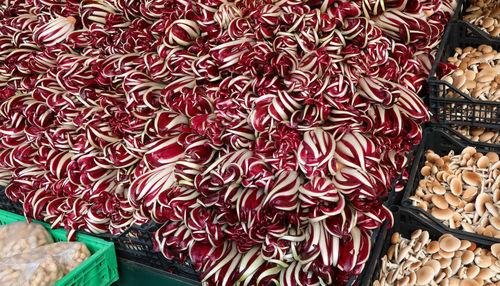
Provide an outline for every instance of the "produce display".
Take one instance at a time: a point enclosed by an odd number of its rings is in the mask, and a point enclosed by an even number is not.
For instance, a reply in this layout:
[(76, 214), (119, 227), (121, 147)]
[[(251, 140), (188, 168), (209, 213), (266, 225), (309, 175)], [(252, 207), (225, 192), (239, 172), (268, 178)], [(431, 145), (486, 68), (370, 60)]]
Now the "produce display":
[(463, 126), (459, 126), (457, 125), (452, 127), (465, 137), (473, 141), (485, 143), (497, 144), (500, 145), (500, 131), (497, 129), (487, 128), (481, 127)]
[(496, 0), (468, 0), (469, 4), (463, 17), (463, 19), (477, 26), (482, 30), (490, 34), (491, 36), (498, 37), (500, 36), (500, 3)]
[(373, 286), (398, 285), (456, 285), (464, 286), (497, 285), (500, 281), (500, 244), (493, 244), (490, 249), (478, 248), (476, 244), (467, 240), (461, 240), (449, 234), (444, 234), (437, 240), (430, 239), (428, 231), (417, 230), (408, 238), (404, 238), (398, 232), (394, 233), (391, 239), (392, 244), (387, 253), (382, 259), (380, 274), (378, 280), (374, 281)]
[(391, 184), (407, 164), (408, 151), (421, 140), (421, 124), (429, 120), (429, 112), (418, 95), (428, 74), (445, 26), (456, 7), (455, 1), (369, 1), (365, 0), (283, 1), (242, 1), (72, 0), (58, 1), (21, 0), (0, 2), (0, 182), (10, 200), (22, 202), (26, 215), (70, 230), (70, 239), (76, 231), (121, 233), (131, 225), (154, 221), (163, 225), (155, 234), (154, 241), (167, 258), (189, 259), (207, 285), (296, 285), (336, 285), (361, 272), (369, 255), (372, 230), (380, 227), (385, 220), (392, 220), (391, 212), (381, 203)]
[(90, 252), (85, 244), (81, 242), (58, 242), (54, 243), (50, 233), (40, 224), (20, 221), (0, 226), (0, 285), (5, 286), (49, 286), (53, 285), (64, 276), (90, 257)]
[(31, 250), (41, 246), (53, 243), (53, 240), (50, 234), (42, 225), (34, 223), (19, 222), (15, 222), (10, 224), (0, 226), (0, 258), (3, 258), (31, 251)]
[(420, 180), (414, 195), (410, 197), (414, 205), (419, 207), (426, 211), (449, 227), (492, 237), (500, 238), (500, 219), (498, 203), (500, 199), (500, 163), (498, 154), (492, 152), (485, 154), (478, 152), (472, 147), (467, 147), (460, 154), (456, 154), (452, 151), (447, 155), (442, 157), (430, 150), (426, 152), (425, 157), (426, 161), (420, 172), (424, 178)]
[(91, 256), (90, 252), (85, 244), (81, 242), (58, 242), (46, 245), (45, 245), (36, 249), (36, 253), (42, 253), (47, 256), (51, 256), (60, 267), (61, 265), (64, 275), (66, 275)]
[[(456, 48), (456, 54), (452, 57), (448, 58), (448, 62), (459, 67), (449, 75), (444, 76), (442, 80), (446, 81), (473, 98), (479, 100), (500, 101), (500, 90), (498, 86), (500, 83), (500, 54), (490, 46), (486, 45), (481, 45), (477, 48), (470, 47), (462, 48)], [(450, 92), (449, 96), (455, 96), (457, 95)]]
[(64, 276), (62, 266), (56, 263), (55, 259), (53, 257), (45, 255), (45, 253), (38, 253), (31, 252), (0, 259), (0, 284), (8, 286), (49, 286), (53, 285)]

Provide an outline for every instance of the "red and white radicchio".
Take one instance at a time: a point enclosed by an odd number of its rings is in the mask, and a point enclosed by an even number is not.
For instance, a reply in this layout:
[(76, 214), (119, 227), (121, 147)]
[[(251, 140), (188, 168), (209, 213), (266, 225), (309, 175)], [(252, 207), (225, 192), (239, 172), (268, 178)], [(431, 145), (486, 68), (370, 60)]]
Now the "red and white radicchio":
[(73, 0), (51, 1), (28, 0), (0, 2), (0, 183), (11, 200), (21, 202), (26, 216), (47, 221), (51, 226), (68, 228), (70, 238), (78, 229), (94, 233), (121, 233), (133, 224), (155, 221), (162, 226), (154, 235), (155, 246), (168, 258), (192, 261), (205, 285), (338, 285), (362, 271), (369, 255), (371, 232), (393, 217), (381, 202), (391, 183), (401, 174), (410, 148), (421, 140), (421, 124), (430, 117), (418, 94), (433, 62), (441, 34), (456, 5), (455, 0), (381, 1), (362, 0), (262, 1), (188, 1)]

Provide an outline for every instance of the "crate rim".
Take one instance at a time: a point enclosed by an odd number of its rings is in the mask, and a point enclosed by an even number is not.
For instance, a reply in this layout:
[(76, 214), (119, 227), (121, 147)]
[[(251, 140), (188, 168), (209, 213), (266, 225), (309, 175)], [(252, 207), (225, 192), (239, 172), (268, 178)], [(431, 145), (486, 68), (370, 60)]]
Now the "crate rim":
[(424, 226), (425, 230), (437, 232), (440, 236), (449, 233), (461, 240), (467, 240), (476, 243), (480, 248), (489, 248), (495, 243), (481, 238), (470, 237), (467, 233), (451, 233), (446, 229), (445, 229), (422, 217), (412, 211), (401, 206), (393, 206), (389, 209), (393, 212), (395, 218), (395, 222), (392, 228), (385, 228), (377, 240), (376, 246), (372, 250), (375, 257), (370, 256), (367, 262), (367, 267), (360, 276), (364, 280), (358, 281), (360, 286), (369, 286), (368, 281), (373, 282), (373, 280), (379, 278), (375, 276), (381, 262), (381, 258), (385, 255), (384, 250), (385, 246), (390, 243), (390, 239), (388, 239), (388, 235), (397, 231), (399, 225), (401, 224), (400, 218), (403, 213), (419, 222), (420, 225), (410, 226), (409, 229), (420, 229), (424, 230), (421, 226)]
[[(462, 149), (468, 146), (468, 145), (458, 140), (442, 130), (441, 128), (435, 127), (428, 127), (424, 129), (423, 138), (416, 151), (408, 181), (403, 191), (403, 194), (400, 206), (411, 210), (414, 212), (421, 214), (431, 220), (449, 233), (463, 235), (461, 234), (477, 239), (486, 240), (495, 243), (500, 243), (500, 239), (477, 234), (464, 231), (465, 230), (454, 229), (445, 225), (430, 213), (412, 205), (409, 197), (414, 194), (415, 190), (414, 187), (417, 186), (417, 182), (419, 179), (419, 172), (426, 149), (426, 142), (430, 132), (438, 132), (443, 134), (449, 140), (458, 147)], [(487, 150), (477, 149), (480, 152), (492, 152)], [(500, 145), (498, 145), (499, 151), (494, 152), (500, 155)]]

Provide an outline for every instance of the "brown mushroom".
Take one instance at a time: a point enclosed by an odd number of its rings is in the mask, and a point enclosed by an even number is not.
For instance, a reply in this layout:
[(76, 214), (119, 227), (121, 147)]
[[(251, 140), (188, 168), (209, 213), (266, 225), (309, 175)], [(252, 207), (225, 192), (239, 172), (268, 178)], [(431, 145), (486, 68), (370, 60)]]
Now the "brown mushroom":
[(462, 181), (458, 178), (453, 178), (450, 183), (450, 189), (453, 194), (457, 196), (462, 194)]
[(425, 285), (429, 283), (433, 280), (435, 274), (433, 268), (429, 266), (423, 266), (422, 268), (417, 271), (416, 276), (417, 276), (416, 283), (418, 285)]
[(431, 213), (433, 216), (440, 220), (448, 220), (453, 217), (453, 211), (449, 209), (441, 209), (434, 207), (433, 209), (432, 207)]
[(466, 273), (467, 277), (471, 279), (475, 278), (479, 273), (480, 272), (480, 268), (476, 265), (472, 265), (468, 267)]
[(495, 163), (499, 161), (500, 159), (497, 153), (491, 152), (490, 152), (485, 155), (487, 158), (488, 156), (488, 158), (491, 163)]
[(450, 236), (441, 240), (439, 244), (441, 249), (447, 252), (453, 252), (459, 249), (461, 245), (461, 241), (458, 239), (452, 236)]
[(433, 195), (431, 200), (434, 205), (440, 209), (448, 209), (449, 205), (445, 198), (443, 196), (435, 194), (436, 195)]
[[(439, 242), (437, 241), (431, 241), (427, 246), (427, 252), (431, 254), (438, 252), (440, 248), (439, 246)], [(500, 248), (499, 249), (500, 251)]]
[(500, 259), (500, 243), (496, 243), (491, 246), (491, 251), (492, 255), (496, 257), (498, 259)]
[(474, 260), (475, 264), (480, 267), (483, 268), (489, 267), (492, 263), (491, 257), (486, 255), (477, 255)]
[(475, 202), (475, 209), (476, 211), (479, 215), (480, 216), (484, 215), (486, 207), (485, 206), (486, 202), (491, 202), (491, 198), (488, 194), (484, 193), (482, 193), (478, 195)]
[(473, 252), (469, 250), (465, 250), (461, 258), (464, 265), (467, 265), (473, 262), (475, 256)]
[(480, 168), (487, 168), (489, 165), (490, 161), (488, 157), (486, 156), (484, 156), (480, 158), (476, 163), (477, 167)]
[(463, 175), (462, 179), (463, 177), (464, 182), (468, 184), (468, 185), (477, 186), (481, 183), (482, 179), (480, 175), (475, 172), (469, 171), (464, 171)]

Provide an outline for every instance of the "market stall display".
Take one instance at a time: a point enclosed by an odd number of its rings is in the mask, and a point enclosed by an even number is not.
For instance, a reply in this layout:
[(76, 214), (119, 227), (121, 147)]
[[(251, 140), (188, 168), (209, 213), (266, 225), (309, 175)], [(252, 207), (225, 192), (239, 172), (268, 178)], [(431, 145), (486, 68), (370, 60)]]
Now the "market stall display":
[(466, 9), (463, 18), (466, 21), (478, 27), (482, 30), (486, 32), (490, 35), (494, 37), (500, 37), (500, 2), (493, 0), (470, 0)]
[[(50, 285), (61, 286), (109, 286), (118, 279), (116, 256), (114, 250), (113, 243), (107, 242), (101, 239), (82, 234), (76, 235), (77, 242), (66, 242), (67, 231), (63, 229), (52, 230), (49, 225), (38, 222), (28, 223), (32, 229), (38, 230), (40, 226), (50, 233), (51, 243), (34, 248), (27, 252), (11, 256), (0, 258), (0, 285), (35, 285), (46, 286)], [(20, 225), (25, 225), (25, 217), (0, 210), (0, 230), (9, 228), (9, 224)], [(35, 231), (32, 235), (23, 233), (25, 238), (36, 237), (41, 231)], [(16, 238), (15, 234), (12, 239)]]
[[(0, 2), (0, 207), (48, 223), (53, 228), (65, 227), (70, 241), (84, 232), (116, 243), (118, 255), (137, 264), (181, 276), (186, 283), (209, 285), (500, 285), (500, 28), (500, 4), (494, 0), (386, 1), (357, 0), (253, 1), (65, 0), (61, 1), (18, 0)], [(19, 222), (13, 236), (0, 226), (0, 284), (39, 285), (71, 285), (79, 276), (72, 274), (95, 258), (96, 249), (81, 243), (52, 242), (45, 229)], [(97, 271), (109, 282), (117, 279), (112, 266)]]
[(70, 239), (78, 229), (97, 234), (107, 232), (118, 234), (135, 225), (154, 221), (162, 225), (154, 235), (155, 243), (166, 257), (184, 262), (189, 258), (203, 281), (214, 285), (267, 283), (276, 280), (286, 286), (296, 279), (302, 284), (340, 284), (363, 269), (370, 250), (371, 232), (393, 217), (381, 202), (393, 180), (401, 174), (412, 146), (421, 140), (421, 124), (429, 120), (429, 113), (419, 96), (446, 24), (455, 9), (455, 1), (310, 1), (249, 1), (223, 2), (175, 1), (166, 6), (160, 1), (66, 1), (17, 1), (11, 5), (0, 4), (0, 179), (9, 199), (22, 202), (25, 215), (70, 229)]
[(429, 212), (436, 218), (451, 228), (464, 230), (482, 235), (500, 238), (500, 216), (498, 212), (497, 203), (500, 199), (500, 171), (500, 163), (498, 154), (492, 152), (485, 154), (478, 152), (472, 147), (467, 147), (459, 154), (455, 154), (453, 150), (447, 155), (442, 157), (430, 150), (425, 153), (426, 162), (420, 171), (424, 178), (419, 181), (419, 185), (414, 195), (409, 198), (415, 205)]
[(467, 240), (461, 240), (450, 234), (443, 234), (436, 240), (430, 239), (429, 231), (417, 229), (409, 237), (403, 237), (397, 232), (393, 233), (391, 240), (392, 244), (387, 253), (382, 259), (379, 279), (374, 281), (373, 286), (396, 285), (430, 285), (442, 283), (445, 285), (490, 285), (500, 281), (500, 267), (496, 263), (500, 255), (500, 244), (491, 245), (491, 250), (477, 247), (475, 243)]
[(489, 143), (493, 144), (500, 145), (500, 130), (488, 128), (481, 127), (459, 126), (451, 126), (455, 129), (461, 134), (472, 141), (484, 143)]

